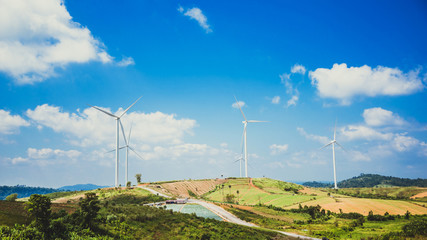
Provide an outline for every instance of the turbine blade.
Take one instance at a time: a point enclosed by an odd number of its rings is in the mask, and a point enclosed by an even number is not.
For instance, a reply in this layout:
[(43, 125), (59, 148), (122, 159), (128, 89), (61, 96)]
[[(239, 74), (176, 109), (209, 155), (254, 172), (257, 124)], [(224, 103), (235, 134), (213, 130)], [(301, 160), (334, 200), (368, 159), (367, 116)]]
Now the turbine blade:
[(132, 104), (121, 114), (119, 118), (123, 116), (135, 103), (136, 105), (136, 101), (137, 103), (140, 99), (141, 97), (142, 99), (142, 96), (140, 97)]
[(247, 120), (242, 110), (238, 101), (236, 97), (234, 95), (235, 101), (236, 99), (236, 104), (237, 104), (245, 120), (246, 122)]
[(142, 160), (144, 160), (144, 158), (137, 153), (133, 148), (129, 146), (129, 150), (130, 149)]
[(128, 140), (128, 144), (130, 144), (131, 133), (133, 124), (133, 123), (132, 121), (131, 126), (129, 131)]
[(331, 142), (320, 148), (320, 150), (332, 144), (333, 142), (332, 140)]
[[(117, 151), (115, 150), (117, 149), (112, 149), (114, 150), (111, 150), (105, 153), (109, 153)], [(123, 147), (119, 147), (119, 151), (120, 150), (124, 148), (126, 147), (124, 145)]]
[(337, 142), (335, 140), (335, 143), (339, 146), (346, 152), (348, 152), (344, 147)]
[(250, 123), (257, 123), (264, 122), (268, 122), (270, 121), (266, 121), (252, 120), (247, 121)]
[(123, 137), (124, 140), (127, 147), (128, 144), (125, 133), (124, 128), (122, 124), (121, 119), (119, 119), (119, 122), (120, 124)]
[(336, 132), (337, 118), (336, 120), (334, 130), (334, 140), (336, 140)]
[(95, 106), (94, 106), (87, 104), (87, 105), (100, 111), (112, 117), (117, 118), (118, 118), (118, 117), (110, 113)]

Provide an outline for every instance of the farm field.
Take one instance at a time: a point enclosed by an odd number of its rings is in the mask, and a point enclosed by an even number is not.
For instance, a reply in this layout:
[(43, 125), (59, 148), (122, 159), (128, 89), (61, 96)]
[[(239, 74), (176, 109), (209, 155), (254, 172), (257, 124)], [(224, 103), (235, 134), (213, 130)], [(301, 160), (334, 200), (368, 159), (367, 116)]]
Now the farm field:
[(179, 181), (160, 184), (159, 185), (165, 190), (169, 193), (177, 197), (183, 198), (187, 198), (191, 196), (190, 195), (188, 191), (190, 191), (196, 195), (200, 196), (214, 189), (217, 185), (221, 184), (226, 181), (222, 179), (210, 179), (208, 180), (193, 180)]
[[(373, 199), (352, 197), (340, 194), (331, 193), (324, 189), (307, 188), (294, 184), (266, 178), (252, 179), (236, 178), (238, 179), (229, 179), (221, 185), (217, 186), (215, 190), (203, 195), (206, 199), (217, 202), (225, 202), (225, 198), (227, 194), (231, 194), (235, 197), (233, 202), (242, 205), (254, 206), (255, 205), (270, 205), (287, 209), (294, 209), (299, 207), (299, 205), (315, 206), (319, 205), (323, 209), (338, 213), (341, 211), (345, 213), (351, 212), (355, 212), (366, 215), (372, 210), (374, 214), (384, 214), (384, 213), (404, 215), (408, 210), (412, 214), (427, 214), (427, 209), (423, 202), (417, 202), (406, 200)], [(376, 189), (377, 192), (387, 191), (391, 193), (409, 198), (413, 195), (424, 191), (424, 188), (408, 187), (401, 187), (397, 188), (387, 188), (387, 190)], [(371, 188), (357, 190), (361, 191), (372, 192)], [(348, 189), (340, 189), (338, 193), (346, 191)], [(348, 191), (356, 191), (353, 188)]]

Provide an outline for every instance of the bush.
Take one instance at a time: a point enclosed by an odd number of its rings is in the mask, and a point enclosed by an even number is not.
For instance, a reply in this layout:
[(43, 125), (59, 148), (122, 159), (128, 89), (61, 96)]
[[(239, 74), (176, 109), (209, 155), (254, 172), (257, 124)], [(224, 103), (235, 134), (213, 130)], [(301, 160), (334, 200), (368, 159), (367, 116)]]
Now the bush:
[(11, 194), (4, 199), (7, 201), (14, 202), (17, 198), (18, 194), (16, 193), (12, 193), (14, 194)]
[(418, 220), (414, 220), (404, 226), (403, 227), (402, 229), (404, 234), (409, 237), (422, 236), (427, 236), (427, 219), (422, 219)]

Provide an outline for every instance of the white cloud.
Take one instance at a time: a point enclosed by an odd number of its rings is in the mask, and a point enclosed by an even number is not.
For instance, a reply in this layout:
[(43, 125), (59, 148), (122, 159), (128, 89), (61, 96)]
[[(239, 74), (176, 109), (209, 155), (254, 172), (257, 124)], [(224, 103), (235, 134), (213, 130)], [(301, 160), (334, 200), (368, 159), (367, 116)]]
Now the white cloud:
[(0, 125), (0, 134), (11, 134), (16, 133), (19, 129), (20, 127), (25, 126), (29, 126), (30, 124), (20, 116), (18, 115), (11, 115), (9, 111), (1, 110), (0, 108), (0, 120), (1, 118)]
[(123, 59), (121, 61), (117, 62), (118, 67), (119, 66), (124, 67), (131, 65), (135, 65), (134, 59), (131, 57), (123, 57)]
[(280, 145), (274, 144), (269, 147), (271, 151), (272, 156), (273, 155), (276, 155), (280, 153), (285, 152), (287, 151), (289, 146), (287, 145), (289, 144)]
[(44, 148), (42, 149), (28, 148), (27, 152), (30, 159), (48, 159), (56, 157), (62, 157), (69, 158), (73, 159), (79, 157), (82, 153), (76, 150), (70, 150), (66, 151), (58, 149)]
[(44, 166), (54, 164), (75, 163), (82, 154), (80, 151), (74, 150), (65, 150), (46, 148), (39, 149), (31, 148), (27, 148), (27, 157), (17, 157), (9, 159), (12, 164), (25, 163), (35, 164), (40, 166)]
[(424, 86), (419, 76), (419, 71), (417, 70), (404, 73), (397, 68), (391, 68), (380, 66), (373, 68), (366, 65), (359, 67), (352, 67), (348, 68), (344, 62), (343, 64), (334, 64), (331, 69), (321, 68), (309, 72), (309, 76), (313, 85), (317, 88), (319, 96), (323, 98), (333, 98), (339, 100), (342, 105), (349, 105), (354, 97), (359, 96), (367, 96), (371, 97), (380, 96), (393, 96), (410, 94), (422, 90)]
[(239, 105), (241, 109), (242, 108), (245, 106), (245, 102), (241, 101), (237, 101), (239, 102), (234, 102), (232, 105), (233, 108), (239, 109)]
[(190, 18), (196, 20), (203, 29), (205, 29), (206, 33), (208, 33), (212, 32), (212, 30), (208, 23), (208, 19), (199, 8), (196, 7), (187, 9), (187, 11), (184, 11), (184, 8), (180, 6), (177, 10), (181, 13)]
[(383, 133), (372, 128), (367, 126), (361, 125), (349, 125), (340, 129), (341, 135), (346, 138), (345, 139), (349, 141), (354, 140), (382, 140), (387, 141), (385, 140), (390, 140), (394, 137), (392, 133)]
[(213, 31), (211, 29), (207, 22), (207, 18), (202, 12), (199, 8), (195, 7), (194, 8), (188, 9), (184, 12), (184, 10), (181, 6), (180, 8), (179, 6), (178, 11), (182, 13), (186, 16), (190, 17), (192, 19), (196, 20), (203, 29), (205, 29), (206, 33), (209, 33)]
[(94, 38), (86, 27), (82, 27), (79, 23), (73, 21), (62, 0), (41, 0), (37, 1), (27, 0), (22, 0), (6, 1), (4, 0), (0, 2), (0, 70), (15, 78), (16, 82), (20, 84), (31, 84), (42, 81), (55, 75), (55, 68), (62, 67), (69, 63), (84, 63), (90, 61), (99, 61), (105, 63), (111, 62), (112, 58), (104, 49), (103, 44)]
[(395, 147), (393, 148), (400, 152), (408, 151), (414, 148), (415, 147), (420, 146), (422, 147), (424, 143), (419, 141), (419, 140), (409, 136), (406, 136), (402, 134), (396, 134), (392, 142), (392, 146)]
[(297, 127), (297, 130), (301, 135), (310, 140), (313, 140), (323, 144), (326, 144), (330, 142), (330, 141), (327, 137), (323, 136), (314, 135), (312, 134), (308, 134), (303, 128)]
[(396, 114), (390, 111), (378, 107), (376, 108), (364, 109), (363, 116), (365, 121), (367, 125), (372, 126), (376, 126), (395, 125), (400, 126), (405, 124), (405, 121), (402, 119)]
[(29, 161), (28, 158), (17, 157), (15, 158), (10, 159), (11, 163), (14, 164), (25, 163)]
[(279, 104), (280, 102), (280, 96), (276, 96), (272, 98), (271, 103), (274, 104)]
[(360, 162), (361, 161), (367, 162), (371, 161), (371, 158), (367, 154), (357, 151), (352, 150), (352, 151), (347, 152), (346, 156), (347, 155), (348, 155), (352, 161)]
[[(287, 107), (294, 106), (296, 105), (298, 100), (299, 100), (299, 93), (298, 89), (294, 87), (291, 81), (291, 74), (287, 74), (286, 73), (279, 75), (281, 82), (285, 87), (287, 95), (291, 95), (291, 98), (287, 101), (286, 106)], [(300, 71), (298, 69), (294, 71)], [(295, 66), (291, 69), (295, 68), (296, 64)]]
[(292, 98), (287, 101), (287, 105), (286, 105), (287, 107), (294, 106), (295, 106), (297, 102), (299, 99), (298, 95), (295, 95), (291, 97)]
[[(45, 104), (36, 107), (34, 110), (27, 110), (27, 116), (38, 124), (52, 129), (57, 132), (66, 134), (73, 145), (89, 146), (112, 143), (115, 138), (115, 123), (114, 119), (95, 109), (91, 108), (87, 108), (83, 112), (73, 113), (64, 112), (58, 107)], [(196, 125), (196, 121), (191, 119), (177, 119), (174, 114), (167, 114), (159, 112), (151, 113), (128, 112), (122, 119), (123, 125), (127, 131), (133, 122), (132, 133), (132, 142), (140, 144), (147, 143), (154, 143), (175, 144), (182, 143), (182, 139), (185, 134), (192, 134), (192, 130)], [(121, 113), (124, 110), (118, 109), (117, 114)]]
[(298, 73), (304, 75), (306, 71), (306, 69), (303, 65), (297, 64), (295, 64), (291, 69), (291, 73), (295, 73), (293, 74)]

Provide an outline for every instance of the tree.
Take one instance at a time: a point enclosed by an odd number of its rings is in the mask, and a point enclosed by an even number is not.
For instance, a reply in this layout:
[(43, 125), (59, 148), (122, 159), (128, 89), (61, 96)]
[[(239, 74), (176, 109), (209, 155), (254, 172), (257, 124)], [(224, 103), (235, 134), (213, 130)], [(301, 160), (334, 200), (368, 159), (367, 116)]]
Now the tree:
[(49, 197), (37, 194), (32, 194), (34, 195), (31, 195), (29, 200), (27, 203), (27, 209), (31, 218), (33, 219), (32, 225), (38, 230), (44, 234), (45, 238), (49, 238), (50, 233), (49, 229), (51, 213), (51, 201)]
[(18, 194), (16, 193), (12, 193), (14, 194), (11, 194), (4, 199), (7, 201), (14, 202), (17, 198)]
[(131, 187), (131, 182), (129, 180), (126, 185), (126, 187)]
[(135, 177), (137, 181), (138, 185), (139, 184), (141, 183), (141, 179), (142, 175), (140, 174), (136, 174)]
[(93, 223), (96, 217), (99, 210), (100, 210), (98, 197), (97, 197), (95, 193), (85, 193), (85, 198), (80, 201), (79, 203), (81, 216), (82, 216), (82, 223), (81, 223), (83, 228), (88, 228), (93, 229)]

